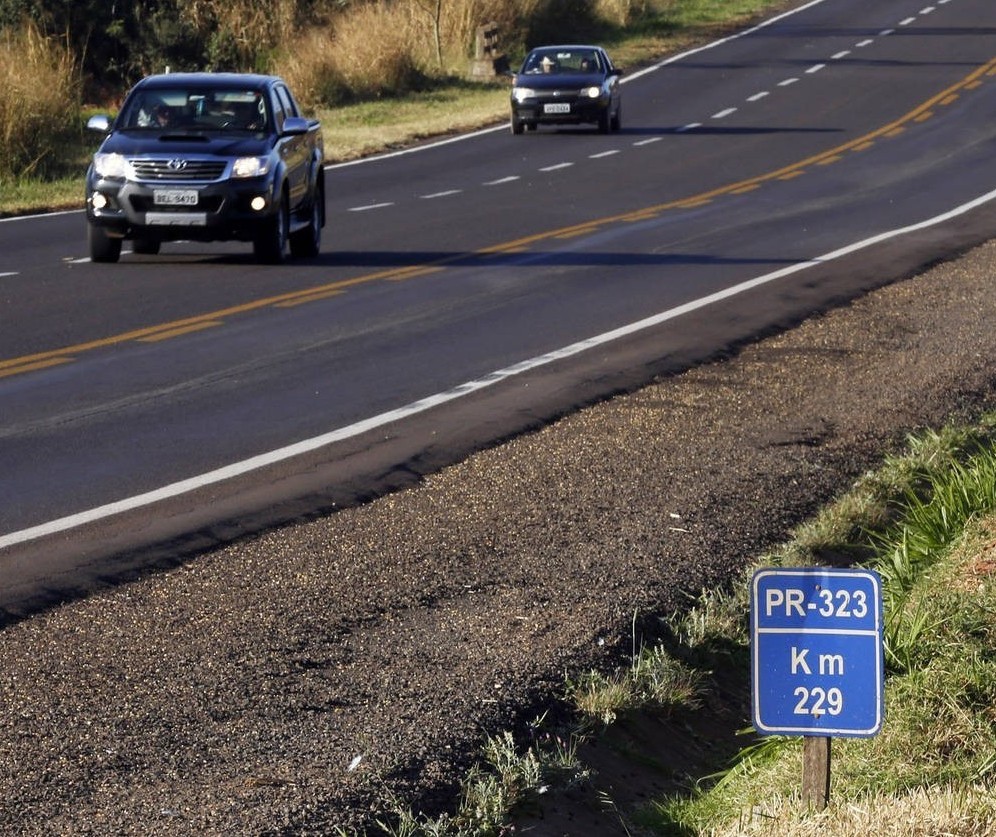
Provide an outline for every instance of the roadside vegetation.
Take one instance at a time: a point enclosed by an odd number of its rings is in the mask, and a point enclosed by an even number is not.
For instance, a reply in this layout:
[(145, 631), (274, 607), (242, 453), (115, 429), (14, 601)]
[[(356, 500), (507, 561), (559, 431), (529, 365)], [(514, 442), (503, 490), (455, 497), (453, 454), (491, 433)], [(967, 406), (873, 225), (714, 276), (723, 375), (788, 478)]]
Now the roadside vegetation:
[[(541, 805), (569, 789), (618, 820), (618, 833), (724, 837), (791, 837), (891, 835), (943, 835), (975, 837), (996, 833), (996, 432), (996, 416), (990, 414), (974, 428), (947, 428), (910, 437), (903, 453), (887, 457), (879, 470), (861, 477), (842, 498), (797, 528), (791, 541), (759, 559), (726, 589), (704, 592), (689, 610), (666, 621), (661, 643), (643, 648), (634, 625), (632, 662), (610, 674), (592, 671), (565, 685), (564, 702), (547, 713), (573, 719), (552, 731), (540, 717), (518, 743), (510, 731), (487, 740), (480, 762), (467, 778), (454, 813), (432, 818), (396, 806), (395, 817), (383, 819), (379, 833), (398, 836), (479, 837), (510, 834)], [(758, 567), (858, 566), (876, 570), (882, 577), (885, 621), (886, 717), (881, 733), (870, 739), (833, 739), (831, 800), (825, 811), (810, 810), (801, 798), (802, 738), (758, 737), (749, 726), (749, 580)], [(631, 810), (618, 805), (586, 761), (589, 743), (608, 740), (614, 723), (645, 714), (672, 725), (676, 743), (692, 714), (715, 712), (718, 699), (733, 703), (745, 726), (733, 735), (742, 742), (731, 761), (707, 775), (669, 776), (674, 791)], [(630, 771), (663, 769), (644, 754), (632, 753)], [(740, 681), (734, 695), (715, 686), (719, 671)]]
[(0, 0), (0, 62), (6, 82), (0, 93), (0, 216), (82, 207), (82, 175), (100, 137), (85, 130), (86, 119), (95, 112), (113, 112), (130, 85), (150, 72), (193, 70), (269, 71), (285, 77), (308, 111), (322, 120), (328, 162), (339, 162), (424, 139), (489, 126), (507, 117), (508, 81), (502, 77), (471, 77), (478, 25), (493, 22), (499, 26), (499, 50), (514, 65), (533, 44), (559, 40), (589, 40), (604, 43), (620, 66), (634, 68), (792, 4), (789, 0), (393, 0), (284, 0), (263, 4), (250, 0), (150, 0), (116, 5), (99, 0)]

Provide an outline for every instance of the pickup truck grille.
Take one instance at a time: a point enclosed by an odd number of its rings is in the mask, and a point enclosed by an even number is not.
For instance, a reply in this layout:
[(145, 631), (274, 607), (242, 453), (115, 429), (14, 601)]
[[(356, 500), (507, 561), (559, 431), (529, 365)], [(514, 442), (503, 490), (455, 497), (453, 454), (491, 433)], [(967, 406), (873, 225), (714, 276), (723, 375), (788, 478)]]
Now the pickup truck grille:
[(166, 159), (156, 159), (142, 158), (129, 160), (138, 181), (216, 181), (224, 174), (227, 164), (226, 160), (200, 160), (177, 157)]

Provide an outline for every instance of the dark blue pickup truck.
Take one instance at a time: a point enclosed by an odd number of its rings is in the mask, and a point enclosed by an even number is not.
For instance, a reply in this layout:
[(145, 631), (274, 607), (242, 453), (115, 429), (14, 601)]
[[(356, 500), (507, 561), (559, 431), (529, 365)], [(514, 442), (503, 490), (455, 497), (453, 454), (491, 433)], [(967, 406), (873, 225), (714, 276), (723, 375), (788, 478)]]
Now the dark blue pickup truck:
[(117, 262), (124, 240), (130, 240), (135, 253), (156, 254), (164, 241), (187, 240), (205, 241), (234, 240), (252, 242), (256, 259), (268, 263), (282, 263), (288, 254), (305, 257), (318, 255), (325, 214), (324, 148), (319, 122), (305, 118), (285, 83), (275, 76), (220, 73), (172, 73), (147, 77), (130, 90), (115, 120), (101, 115), (90, 117), (88, 128), (107, 133), (86, 174), (86, 212), (90, 258), (96, 262)]

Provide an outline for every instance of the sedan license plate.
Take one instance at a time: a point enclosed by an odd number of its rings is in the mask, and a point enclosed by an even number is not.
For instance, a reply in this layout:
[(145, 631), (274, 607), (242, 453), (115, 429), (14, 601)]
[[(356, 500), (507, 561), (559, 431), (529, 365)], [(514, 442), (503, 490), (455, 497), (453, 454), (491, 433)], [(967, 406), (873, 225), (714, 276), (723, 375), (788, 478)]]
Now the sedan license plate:
[(544, 105), (544, 113), (549, 114), (565, 114), (571, 112), (571, 105), (568, 103), (549, 103)]
[(153, 203), (158, 206), (196, 206), (199, 199), (199, 195), (197, 190), (182, 189), (158, 189), (153, 191)]

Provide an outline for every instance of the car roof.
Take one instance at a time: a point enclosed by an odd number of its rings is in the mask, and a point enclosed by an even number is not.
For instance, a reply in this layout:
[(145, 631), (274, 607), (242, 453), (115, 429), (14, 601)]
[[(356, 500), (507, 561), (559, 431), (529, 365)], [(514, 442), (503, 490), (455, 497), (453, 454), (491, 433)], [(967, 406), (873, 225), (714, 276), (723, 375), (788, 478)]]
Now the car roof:
[(137, 83), (136, 87), (157, 89), (187, 86), (191, 87), (234, 86), (255, 89), (262, 89), (273, 83), (282, 81), (279, 77), (259, 74), (239, 73), (193, 72), (195, 73), (165, 73), (148, 76)]
[(549, 44), (533, 47), (530, 52), (544, 50), (567, 50), (571, 51), (586, 50), (595, 50), (604, 52), (604, 48), (600, 46), (588, 44)]

